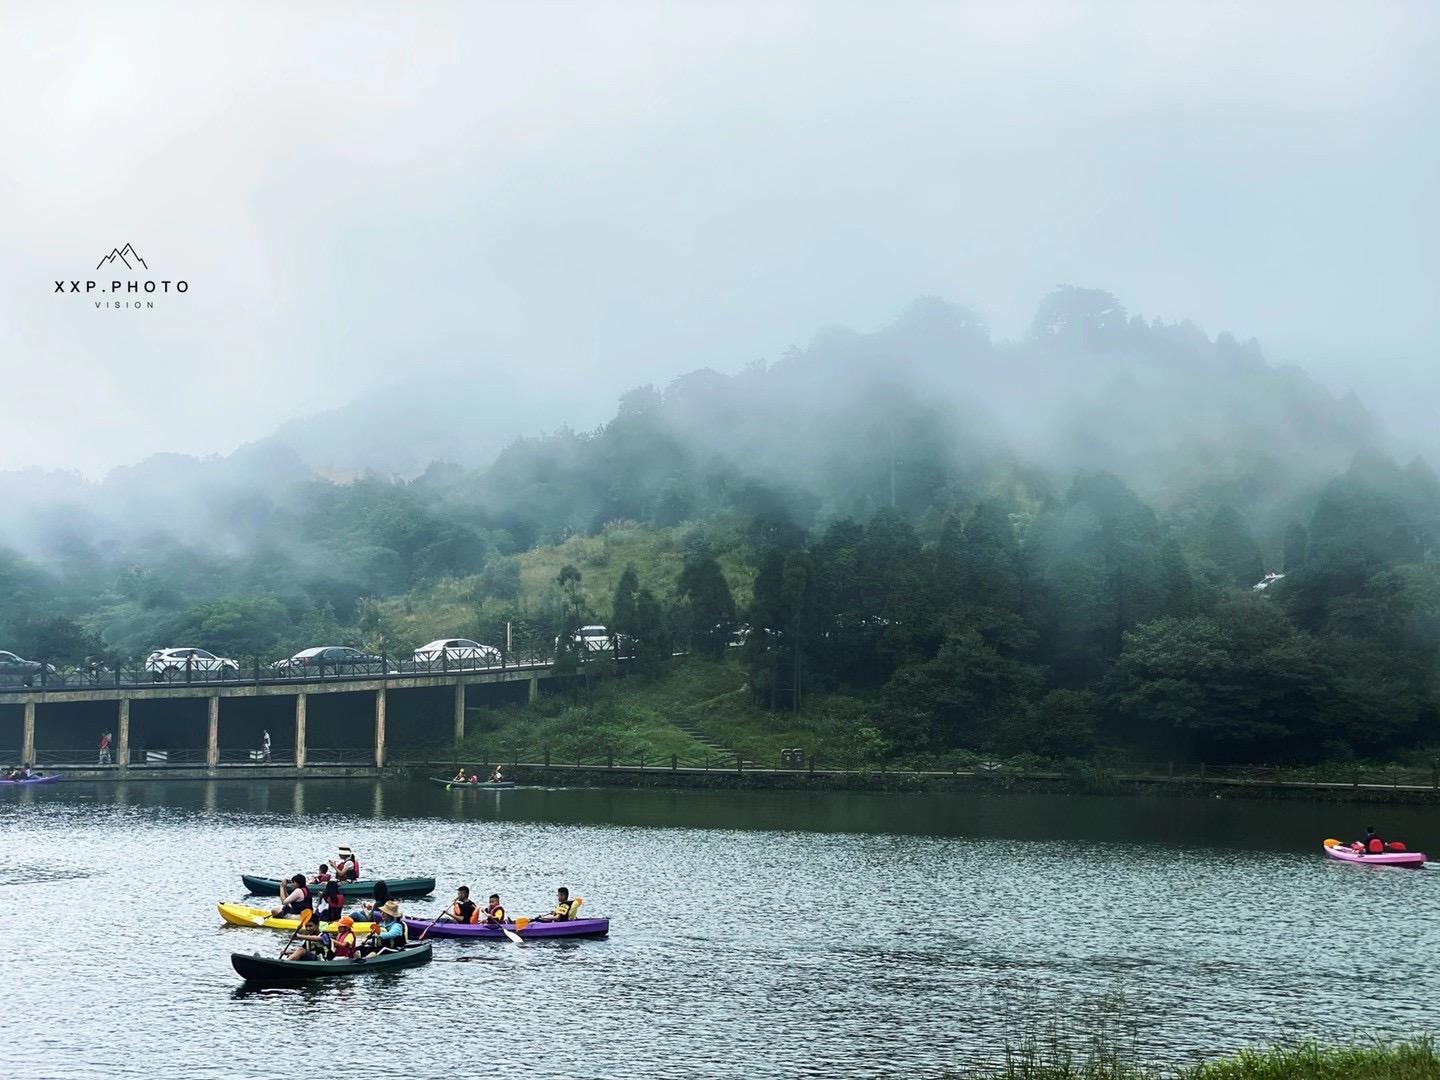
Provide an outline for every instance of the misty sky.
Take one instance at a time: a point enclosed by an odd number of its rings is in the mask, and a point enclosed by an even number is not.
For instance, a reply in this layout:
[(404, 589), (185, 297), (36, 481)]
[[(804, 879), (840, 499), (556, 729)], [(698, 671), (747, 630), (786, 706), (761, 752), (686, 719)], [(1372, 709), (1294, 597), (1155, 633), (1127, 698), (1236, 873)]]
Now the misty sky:
[[(444, 379), (475, 391), (480, 424), (539, 414), (584, 427), (607, 419), (621, 390), (708, 364), (728, 371), (806, 340), (826, 323), (873, 329), (918, 295), (935, 294), (975, 305), (1003, 337), (1022, 333), (1038, 297), (1059, 281), (1108, 288), (1135, 311), (1262, 339), (1271, 359), (1295, 359), (1420, 424), (1440, 403), (1437, 180), (1440, 176), (1440, 7), (1417, 3), (1177, 4), (318, 4), (294, 5), (6, 4), (0, 12), (0, 298), (0, 469), (39, 464), (99, 471), (163, 450), (224, 453), (286, 421), (403, 379)], [(128, 241), (148, 260), (151, 278), (187, 278), (187, 296), (156, 299), (156, 311), (96, 311), (84, 297), (52, 294), (54, 279), (109, 278), (94, 263)]]

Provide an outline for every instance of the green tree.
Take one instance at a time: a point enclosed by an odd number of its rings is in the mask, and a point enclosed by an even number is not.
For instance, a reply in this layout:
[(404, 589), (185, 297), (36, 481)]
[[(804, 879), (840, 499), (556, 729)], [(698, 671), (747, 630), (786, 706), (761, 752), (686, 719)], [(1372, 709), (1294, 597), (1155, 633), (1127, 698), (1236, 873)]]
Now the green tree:
[(77, 665), (88, 658), (105, 656), (107, 652), (99, 637), (68, 616), (32, 614), (21, 619), (9, 628), (8, 637), (12, 649), (23, 656), (59, 665)]
[(1262, 597), (1245, 594), (1222, 603), (1213, 615), (1159, 618), (1127, 633), (1123, 651), (1107, 679), (1110, 705), (1121, 721), (1120, 734), (1132, 743), (1156, 752), (1203, 760), (1271, 760), (1288, 755), (1313, 756), (1318, 752), (1319, 704), (1326, 692), (1327, 674), (1313, 642)]
[(639, 583), (638, 572), (634, 564), (630, 562), (622, 573), (613, 595), (610, 629), (617, 633), (638, 637), (638, 603)]
[(1239, 588), (1248, 588), (1260, 580), (1264, 571), (1261, 549), (1246, 528), (1239, 514), (1228, 505), (1218, 509), (1206, 525), (1201, 536), (1201, 549), (1204, 556), (1217, 568), (1226, 584)]
[(202, 647), (217, 654), (241, 659), (274, 655), (290, 628), (290, 617), (284, 605), (274, 596), (239, 596), (223, 598), (193, 606), (182, 613), (172, 626), (170, 637), (176, 644)]
[(692, 554), (686, 557), (676, 584), (676, 593), (682, 605), (683, 615), (692, 649), (704, 655), (717, 657), (723, 654), (735, 629), (735, 607), (731, 591), (718, 562), (709, 554)]

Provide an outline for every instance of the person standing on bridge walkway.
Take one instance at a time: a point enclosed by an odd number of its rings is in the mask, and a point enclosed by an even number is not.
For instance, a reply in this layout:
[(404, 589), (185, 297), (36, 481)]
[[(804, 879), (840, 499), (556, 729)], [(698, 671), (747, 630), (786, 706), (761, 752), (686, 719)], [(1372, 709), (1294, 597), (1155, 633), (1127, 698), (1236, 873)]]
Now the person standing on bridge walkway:
[(271, 737), (268, 729), (263, 730), (262, 745), (262, 759), (265, 764), (271, 762)]
[(111, 753), (111, 733), (107, 731), (102, 733), (99, 744), (99, 758), (98, 765), (105, 766), (111, 764), (112, 760)]

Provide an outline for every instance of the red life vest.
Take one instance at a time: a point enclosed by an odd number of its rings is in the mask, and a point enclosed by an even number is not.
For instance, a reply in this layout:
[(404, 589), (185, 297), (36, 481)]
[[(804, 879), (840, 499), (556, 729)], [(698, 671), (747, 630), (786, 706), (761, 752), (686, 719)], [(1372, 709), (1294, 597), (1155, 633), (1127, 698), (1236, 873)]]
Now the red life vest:
[(354, 956), (357, 945), (357, 940), (352, 928), (342, 928), (336, 934), (333, 940), (333, 951), (336, 958), (349, 958)]
[(1371, 837), (1367, 844), (1367, 853), (1374, 854), (1382, 854), (1385, 850), (1384, 842), (1379, 837)]
[(301, 898), (297, 901), (289, 902), (284, 905), (286, 914), (297, 915), (304, 911), (312, 909), (312, 897), (308, 886), (303, 885), (298, 887), (302, 894)]
[(335, 922), (344, 915), (344, 899), (343, 894), (337, 894), (333, 903), (328, 902), (323, 895), (318, 903), (317, 914), (319, 920), (323, 922)]

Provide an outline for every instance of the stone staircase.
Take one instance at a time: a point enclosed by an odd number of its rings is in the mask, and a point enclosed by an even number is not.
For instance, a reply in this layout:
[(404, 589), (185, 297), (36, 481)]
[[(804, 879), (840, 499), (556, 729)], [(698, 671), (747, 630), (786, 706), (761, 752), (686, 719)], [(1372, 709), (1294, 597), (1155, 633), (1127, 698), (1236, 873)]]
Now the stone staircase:
[[(677, 728), (703, 747), (711, 756), (711, 767), (719, 769), (733, 769), (737, 767), (738, 754), (733, 748), (727, 747), (712, 739), (692, 722), (686, 720), (671, 718), (671, 723)], [(747, 760), (743, 762), (744, 767), (751, 768), (756, 767), (754, 762)]]

